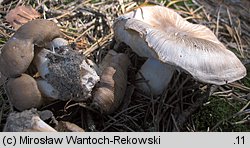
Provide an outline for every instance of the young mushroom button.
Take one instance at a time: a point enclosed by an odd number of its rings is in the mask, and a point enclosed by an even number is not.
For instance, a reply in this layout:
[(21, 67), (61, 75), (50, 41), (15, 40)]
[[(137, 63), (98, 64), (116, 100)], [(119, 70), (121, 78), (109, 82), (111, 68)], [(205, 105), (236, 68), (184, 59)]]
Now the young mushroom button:
[[(158, 6), (146, 6), (135, 10), (117, 18), (113, 27), (116, 40), (120, 42), (123, 42), (130, 46), (134, 52), (140, 56), (157, 59), (159, 63), (162, 62), (173, 66), (190, 74), (196, 79), (202, 82), (221, 85), (241, 79), (246, 75), (246, 69), (236, 55), (225, 47), (216, 37), (213, 32), (203, 25), (193, 24), (187, 21), (178, 14), (169, 8)], [(153, 76), (146, 78), (150, 81), (154, 81), (161, 78)], [(159, 80), (159, 90), (162, 86), (166, 87), (168, 85), (164, 82)], [(151, 71), (150, 67), (147, 70), (143, 69), (148, 73), (158, 73), (155, 71)], [(161, 75), (163, 78), (167, 76), (171, 78), (171, 71), (169, 74)], [(163, 63), (161, 68), (166, 68)], [(152, 93), (158, 94), (158, 91)]]

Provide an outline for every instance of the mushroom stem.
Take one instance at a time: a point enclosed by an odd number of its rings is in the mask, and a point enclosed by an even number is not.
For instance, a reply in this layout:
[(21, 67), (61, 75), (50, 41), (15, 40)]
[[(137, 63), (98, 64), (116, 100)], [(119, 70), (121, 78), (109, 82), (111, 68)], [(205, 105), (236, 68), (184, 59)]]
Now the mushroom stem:
[(145, 78), (144, 79), (148, 82), (138, 83), (135, 85), (148, 95), (152, 95), (151, 94), (154, 96), (160, 95), (167, 87), (173, 75), (174, 70), (173, 66), (167, 64), (155, 59), (151, 58), (149, 58), (142, 66), (138, 73), (137, 74), (137, 79)]
[(44, 80), (47, 74), (49, 74), (49, 71), (48, 66), (50, 62), (50, 61), (47, 57), (47, 55), (50, 53), (54, 53), (51, 51), (46, 49), (42, 49), (39, 53), (35, 55), (34, 59), (34, 63), (37, 68), (39, 74)]
[(57, 131), (42, 120), (41, 120), (39, 116), (34, 116), (33, 118), (32, 116), (31, 122), (32, 126), (32, 130), (31, 128), (30, 131), (37, 132), (57, 132)]
[(102, 72), (99, 85), (96, 87), (96, 91), (94, 92), (93, 101), (93, 105), (99, 109), (104, 114), (110, 114), (114, 112), (119, 107), (123, 100), (127, 85), (127, 72), (130, 61), (127, 55), (122, 53), (117, 53), (114, 51), (110, 50), (103, 60), (101, 66), (100, 64), (100, 68)]
[(23, 111), (21, 112), (13, 112), (9, 114), (5, 125), (3, 131), (6, 132), (56, 132), (56, 130), (42, 120), (44, 120), (52, 117), (47, 116), (47, 113), (51, 112), (47, 110), (43, 111), (37, 111), (37, 109), (33, 108), (32, 109)]

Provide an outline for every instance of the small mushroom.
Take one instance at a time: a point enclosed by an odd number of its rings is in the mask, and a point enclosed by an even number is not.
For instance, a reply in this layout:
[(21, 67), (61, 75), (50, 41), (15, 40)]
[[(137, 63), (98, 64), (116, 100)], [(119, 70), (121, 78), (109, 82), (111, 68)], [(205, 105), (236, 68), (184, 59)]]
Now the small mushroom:
[(9, 77), (15, 77), (19, 76), (27, 70), (33, 59), (34, 55), (34, 45), (41, 47), (44, 47), (51, 41), (55, 38), (61, 36), (61, 33), (59, 29), (56, 24), (51, 21), (45, 20), (34, 20), (25, 24), (18, 29), (15, 33), (5, 44), (1, 50), (0, 59), (0, 71), (4, 76)]
[(110, 114), (112, 113), (119, 107), (123, 100), (125, 94), (127, 83), (127, 70), (130, 63), (130, 61), (127, 55), (122, 53), (117, 53), (114, 51), (110, 50), (102, 62), (101, 67), (102, 72), (99, 85), (97, 85), (96, 90), (94, 93), (93, 101), (93, 105), (97, 107), (102, 113), (106, 114)]
[(32, 108), (32, 107), (36, 108), (40, 107), (43, 103), (43, 101), (44, 101), (38, 88), (35, 79), (30, 76), (26, 74), (22, 74), (20, 77), (14, 78), (10, 78), (7, 83), (5, 87), (6, 89), (7, 95), (12, 105), (17, 109), (21, 111)]
[[(172, 10), (168, 8), (160, 6), (145, 6), (147, 7), (142, 7), (117, 18), (113, 26), (115, 37), (118, 42), (123, 42), (130, 46), (134, 52), (140, 56), (157, 59), (160, 65), (162, 65), (162, 69), (168, 69), (161, 63), (165, 63), (171, 65), (192, 75), (197, 80), (202, 82), (220, 85), (233, 82), (242, 78), (246, 75), (246, 69), (236, 55), (225, 47), (216, 37), (213, 32), (203, 25), (194, 24), (190, 23), (184, 19), (178, 14)], [(165, 84), (159, 84), (159, 88), (154, 90), (153, 94), (159, 94), (159, 92)], [(156, 73), (159, 71), (152, 71), (150, 66), (147, 70), (143, 69), (148, 73)], [(159, 77), (152, 76), (154, 77), (148, 77), (149, 81), (155, 81)], [(162, 81), (157, 81), (160, 83), (166, 83)], [(167, 77), (171, 77), (170, 75), (166, 75)]]
[[(56, 130), (42, 120), (40, 116), (38, 111), (35, 109), (29, 109), (31, 110), (26, 110), (22, 112), (13, 112), (9, 114), (5, 125), (3, 131), (6, 132), (56, 132)], [(42, 110), (41, 114), (43, 112)]]
[(83, 101), (88, 99), (91, 95), (92, 89), (99, 80), (100, 79), (95, 70), (86, 62), (86, 58), (82, 55), (76, 51), (72, 50), (69, 46), (62, 46), (57, 48), (56, 45), (53, 45), (53, 49), (55, 46), (54, 52), (46, 49), (43, 49), (35, 56), (34, 61), (39, 73), (42, 78), (38, 80), (38, 86), (40, 90), (45, 97), (56, 99), (67, 100), (71, 99), (77, 101)]

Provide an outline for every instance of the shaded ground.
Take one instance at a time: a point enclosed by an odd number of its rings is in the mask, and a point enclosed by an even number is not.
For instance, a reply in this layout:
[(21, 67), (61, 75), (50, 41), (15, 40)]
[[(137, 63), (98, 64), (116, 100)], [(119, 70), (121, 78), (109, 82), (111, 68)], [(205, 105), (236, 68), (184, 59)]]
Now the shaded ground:
[[(145, 96), (134, 84), (144, 80), (135, 80), (135, 74), (145, 60), (133, 53), (130, 48), (125, 45), (119, 45), (117, 52), (123, 52), (129, 55), (132, 65), (129, 69), (128, 81), (128, 85), (124, 103), (121, 106), (116, 112), (110, 115), (102, 115), (88, 106), (88, 103), (84, 102), (77, 103), (72, 101), (65, 102), (57, 101), (42, 108), (51, 110), (54, 114), (57, 120), (61, 120), (73, 122), (87, 131), (250, 131), (249, 107), (250, 101), (250, 75), (248, 70), (248, 76), (241, 80), (224, 86), (212, 86), (196, 82), (187, 74), (176, 72), (169, 86), (162, 95), (155, 98)], [(17, 1), (12, 1), (0, 6), (0, 44), (3, 45), (13, 33), (14, 29), (5, 21), (4, 17), (8, 11), (18, 5), (30, 5), (42, 14), (44, 18), (56, 21), (65, 35), (75, 49), (86, 54), (91, 59), (98, 63), (102, 60), (108, 50), (113, 49), (115, 44), (113, 37), (112, 26), (114, 18), (122, 14), (143, 4), (143, 1), (134, 1), (130, 0), (124, 1), (81, 1), (61, 0), (50, 2), (46, 0), (39, 3), (37, 1), (21, 0)], [(240, 58), (247, 67), (249, 67), (250, 36), (249, 27), (249, 2), (246, 0), (239, 2), (234, 0), (225, 3), (212, 0), (192, 1), (168, 1), (167, 0), (150, 2), (153, 4), (163, 5), (174, 9), (189, 21), (195, 23), (203, 24), (210, 28), (222, 42)], [(1, 85), (0, 94), (0, 125), (2, 129), (7, 116), (11, 109), (6, 95)]]

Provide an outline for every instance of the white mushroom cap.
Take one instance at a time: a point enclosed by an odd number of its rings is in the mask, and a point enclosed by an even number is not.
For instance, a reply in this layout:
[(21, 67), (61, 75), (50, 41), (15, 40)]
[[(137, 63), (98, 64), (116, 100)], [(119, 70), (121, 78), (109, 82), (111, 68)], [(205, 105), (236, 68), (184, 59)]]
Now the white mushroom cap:
[(141, 56), (159, 59), (161, 61), (178, 67), (191, 74), (196, 79), (203, 82), (221, 85), (235, 81), (242, 78), (246, 75), (246, 69), (236, 55), (225, 47), (216, 37), (211, 30), (204, 26), (190, 23), (184, 19), (178, 14), (169, 8), (158, 6), (145, 6), (119, 17), (114, 24), (114, 28), (115, 36), (117, 40), (125, 43), (131, 47), (134, 52)]

